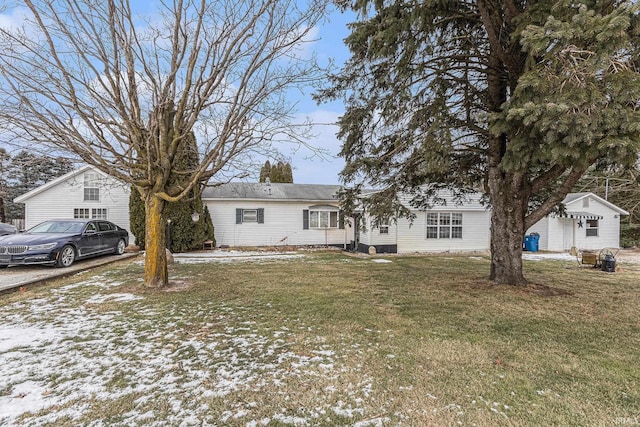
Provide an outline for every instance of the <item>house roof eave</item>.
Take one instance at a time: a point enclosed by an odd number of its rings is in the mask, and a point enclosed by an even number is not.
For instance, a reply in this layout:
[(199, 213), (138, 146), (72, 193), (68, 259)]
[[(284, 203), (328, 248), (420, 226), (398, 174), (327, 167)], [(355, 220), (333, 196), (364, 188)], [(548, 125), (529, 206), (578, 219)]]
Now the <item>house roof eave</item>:
[[(589, 197), (593, 198), (602, 204), (615, 211), (621, 215), (629, 215), (629, 212), (621, 208), (599, 196), (591, 192), (587, 192), (583, 193), (569, 193), (563, 201), (563, 204), (568, 207), (570, 205)], [(578, 196), (568, 201), (567, 200), (571, 196)]]
[(93, 170), (103, 175), (103, 173), (94, 167), (90, 165), (85, 165), (81, 167), (58, 177), (26, 193), (19, 196), (14, 199), (14, 203), (23, 203), (29, 199), (65, 181), (89, 170)]

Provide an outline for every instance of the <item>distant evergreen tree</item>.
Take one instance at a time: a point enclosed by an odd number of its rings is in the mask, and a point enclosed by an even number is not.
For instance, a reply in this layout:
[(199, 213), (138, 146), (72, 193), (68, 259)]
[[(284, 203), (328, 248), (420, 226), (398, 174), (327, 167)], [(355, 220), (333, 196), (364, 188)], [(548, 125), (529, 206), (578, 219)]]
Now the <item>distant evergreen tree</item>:
[(5, 201), (6, 197), (8, 196), (9, 190), (6, 178), (6, 172), (7, 164), (10, 159), (9, 155), (4, 148), (0, 148), (0, 222), (6, 222)]
[(259, 182), (263, 183), (266, 182), (266, 178), (270, 178), (271, 170), (271, 165), (268, 159), (266, 161), (262, 168), (261, 167)]
[(289, 183), (293, 183), (293, 176), (291, 164), (287, 163), (284, 165), (283, 172), (283, 182)]
[(290, 164), (279, 161), (275, 164), (273, 166), (268, 159), (264, 165), (261, 169), (260, 174), (260, 182), (262, 183), (266, 182), (267, 177), (271, 183), (293, 183), (293, 178), (292, 169)]
[(281, 181), (281, 172), (280, 174), (281, 166), (282, 162), (279, 162), (272, 166), (269, 177), (271, 182), (274, 183), (280, 183)]
[(68, 159), (61, 157), (45, 157), (35, 155), (25, 150), (23, 150), (13, 157), (6, 165), (6, 172), (7, 195), (5, 202), (6, 221), (14, 219), (24, 218), (24, 205), (12, 203), (13, 199), (73, 170), (73, 163)]
[[(213, 227), (210, 216), (203, 206), (200, 187), (194, 187), (187, 198), (178, 202), (168, 203), (165, 207), (165, 218), (171, 220), (170, 230), (171, 244), (170, 250), (174, 252), (182, 252), (192, 249), (199, 249), (205, 240), (214, 240)], [(145, 232), (145, 220), (144, 203), (136, 189), (132, 188), (129, 205), (130, 209), (130, 228), (135, 237), (136, 245), (144, 250)], [(189, 138), (185, 138), (183, 142), (183, 148), (180, 152), (181, 158), (177, 164), (180, 170), (187, 170), (191, 167), (195, 167), (199, 162), (195, 138), (192, 133)], [(195, 211), (201, 217), (195, 224), (192, 219), (192, 215)], [(179, 177), (173, 179), (178, 182)]]

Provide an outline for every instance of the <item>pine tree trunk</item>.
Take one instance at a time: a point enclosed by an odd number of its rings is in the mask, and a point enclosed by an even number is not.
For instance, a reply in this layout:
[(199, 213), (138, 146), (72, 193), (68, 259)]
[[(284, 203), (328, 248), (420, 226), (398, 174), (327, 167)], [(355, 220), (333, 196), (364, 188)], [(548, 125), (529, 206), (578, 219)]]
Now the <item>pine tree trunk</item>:
[(150, 287), (162, 287), (168, 285), (168, 277), (166, 253), (166, 227), (163, 216), (163, 212), (166, 202), (150, 194), (145, 201), (145, 261), (144, 278), (145, 286)]
[(525, 217), (528, 198), (516, 191), (510, 192), (505, 189), (504, 182), (490, 184), (492, 203), (491, 226), (491, 267), (490, 278), (495, 284), (526, 285), (527, 281), (523, 274), (523, 268), (522, 257)]

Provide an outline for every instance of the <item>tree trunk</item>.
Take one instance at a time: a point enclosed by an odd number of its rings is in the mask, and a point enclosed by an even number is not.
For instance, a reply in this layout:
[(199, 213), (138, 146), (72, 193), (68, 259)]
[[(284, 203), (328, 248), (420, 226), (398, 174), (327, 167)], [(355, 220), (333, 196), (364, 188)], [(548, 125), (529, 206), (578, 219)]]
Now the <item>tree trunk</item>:
[(491, 226), (491, 265), (490, 280), (497, 284), (520, 285), (526, 285), (527, 281), (523, 274), (522, 252), (524, 232), (524, 220), (526, 212), (527, 198), (517, 192), (511, 193), (498, 184), (494, 183), (491, 194), (492, 203)]
[(144, 276), (145, 286), (150, 287), (162, 287), (168, 285), (168, 277), (166, 253), (166, 228), (163, 213), (165, 201), (152, 195), (148, 195), (145, 201), (145, 263)]

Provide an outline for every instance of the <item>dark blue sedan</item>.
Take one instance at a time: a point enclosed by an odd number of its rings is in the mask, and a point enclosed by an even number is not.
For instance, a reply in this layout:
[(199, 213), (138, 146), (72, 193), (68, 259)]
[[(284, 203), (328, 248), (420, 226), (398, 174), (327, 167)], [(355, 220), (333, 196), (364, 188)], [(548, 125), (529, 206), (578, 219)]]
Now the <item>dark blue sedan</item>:
[(111, 253), (123, 254), (128, 243), (128, 231), (108, 221), (102, 220), (68, 219), (70, 220), (52, 220), (43, 222), (24, 232), (0, 237), (0, 269), (11, 265), (38, 264), (50, 264), (59, 267), (67, 267), (73, 264), (75, 260)]

